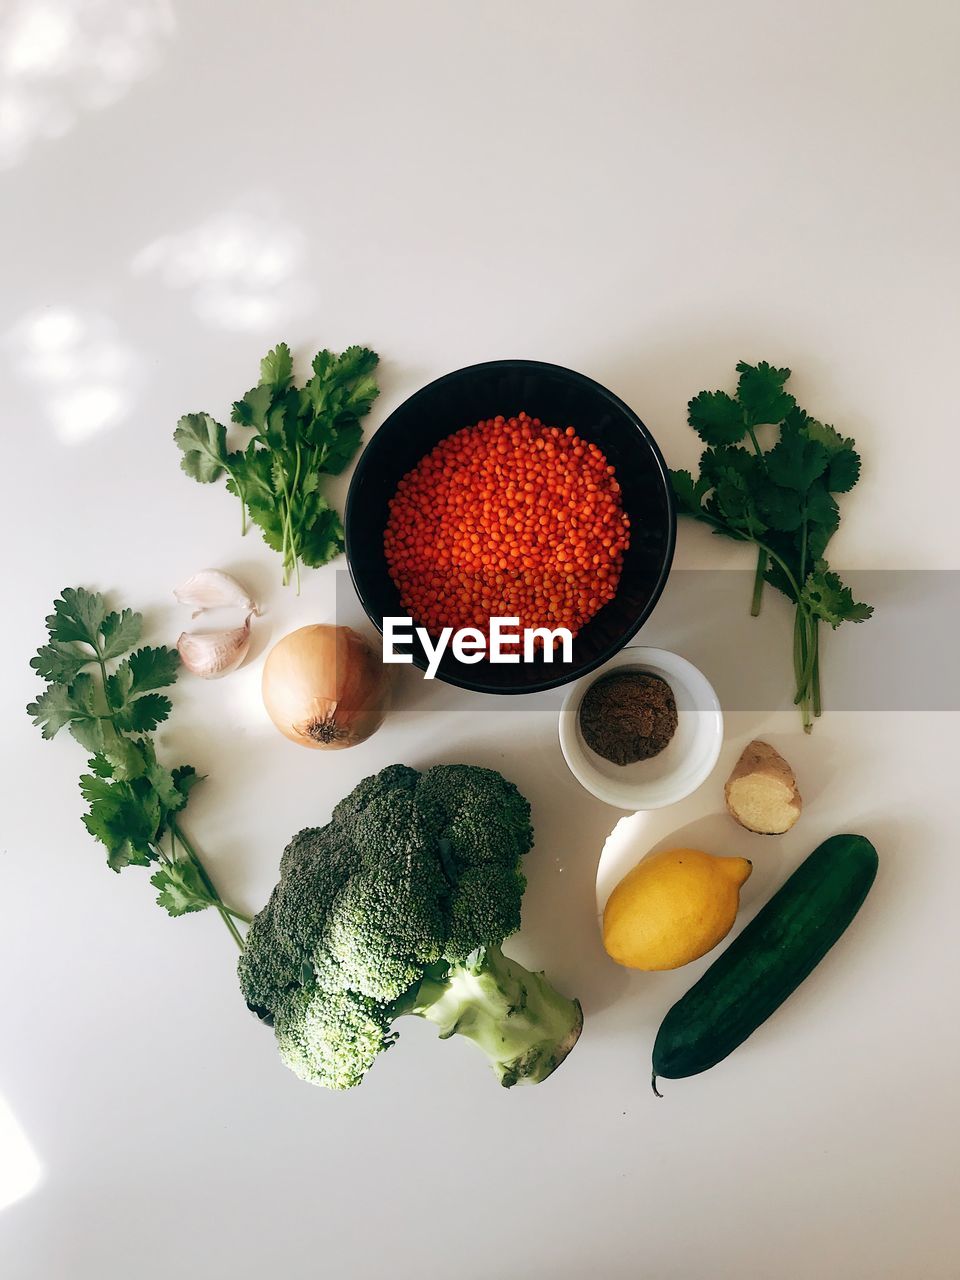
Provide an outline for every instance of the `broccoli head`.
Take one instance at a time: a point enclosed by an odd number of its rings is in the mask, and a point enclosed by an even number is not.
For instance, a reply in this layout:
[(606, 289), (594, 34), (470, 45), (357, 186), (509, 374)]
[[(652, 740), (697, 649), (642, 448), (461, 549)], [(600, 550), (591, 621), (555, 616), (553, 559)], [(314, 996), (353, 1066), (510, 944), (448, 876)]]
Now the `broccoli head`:
[(282, 1059), (303, 1080), (341, 1090), (357, 1085), (381, 1052), (395, 1041), (394, 1021), (404, 1013), (425, 1017), (440, 1027), (441, 1037), (463, 1033), (485, 1049), (503, 1085), (542, 1080), (560, 1063), (577, 1040), (583, 1020), (579, 1004), (559, 995), (541, 976), (504, 957), (499, 944), (519, 928), (521, 900), (526, 883), (520, 864), (532, 843), (529, 805), (517, 788), (495, 771), (467, 765), (441, 765), (423, 772), (395, 764), (364, 780), (336, 807), (326, 827), (301, 830), (284, 851), (278, 885), (248, 931), (239, 966), (240, 987), (249, 1006), (273, 1026)]

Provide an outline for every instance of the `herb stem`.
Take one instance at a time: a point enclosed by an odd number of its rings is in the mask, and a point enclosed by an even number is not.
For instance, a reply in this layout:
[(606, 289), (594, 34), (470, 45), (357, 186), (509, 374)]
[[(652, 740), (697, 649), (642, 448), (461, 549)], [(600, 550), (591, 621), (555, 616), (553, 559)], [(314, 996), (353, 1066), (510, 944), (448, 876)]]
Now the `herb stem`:
[(815, 717), (820, 717), (822, 711), (820, 677), (819, 650), (819, 634), (820, 630), (819, 619), (811, 619), (812, 639), (814, 654), (811, 679), (812, 687), (813, 713)]
[(236, 927), (232, 916), (250, 924), (249, 918), (226, 907), (199, 857), (174, 818), (169, 818), (169, 828), (172, 840), (178, 840), (182, 848), (195, 869), (212, 901), (228, 929), (239, 947), (243, 948), (243, 939)]
[(811, 700), (810, 687), (810, 668), (813, 656), (812, 649), (812, 637), (809, 629), (811, 622), (806, 610), (797, 605), (796, 627), (799, 638), (798, 658), (799, 664), (796, 669), (797, 681), (797, 692), (795, 700), (801, 709), (804, 732), (809, 734), (812, 730)]
[[(296, 577), (296, 593), (298, 597), (301, 593), (301, 583), (299, 553), (295, 545), (292, 528), (292, 509), (290, 509), (291, 535), (291, 541), (294, 546), (294, 562)], [(301, 446), (298, 440), (296, 447), (296, 463), (292, 488), (293, 493), (297, 493), (300, 479), (302, 460)]]
[(293, 541), (291, 507), (289, 493), (287, 487), (286, 476), (281, 466), (277, 471), (280, 481), (281, 513), (282, 544), (281, 549), (283, 571), (282, 576), (282, 586), (289, 585), (293, 560)]
[(287, 587), (289, 580), (289, 530), (290, 526), (288, 504), (285, 487), (281, 495), (281, 518), (282, 540), (281, 548), (282, 566), (282, 585)]
[(753, 543), (781, 568), (794, 594), (795, 601), (799, 602), (801, 594), (800, 588), (795, 577), (783, 558), (776, 553), (772, 548), (758, 539), (742, 532), (724, 522), (704, 513), (698, 513), (695, 518), (716, 528), (734, 540)]
[(242, 486), (232, 472), (230, 474), (236, 488), (241, 507), (241, 536), (245, 536), (248, 530), (247, 513), (245, 494)]
[(96, 716), (97, 719), (107, 719), (114, 723), (114, 713), (111, 707), (108, 692), (106, 663), (97, 637), (93, 643), (96, 661), (100, 671), (102, 685), (103, 703), (107, 710), (105, 714)]
[(241, 506), (241, 536), (245, 536), (248, 530), (246, 504), (244, 489), (235, 472), (223, 460), (218, 458), (217, 460), (225, 473), (229, 476), (235, 487)]
[(759, 548), (758, 552), (750, 614), (755, 617), (760, 614), (768, 560), (767, 552)]
[[(750, 612), (752, 617), (760, 616), (767, 564), (767, 552), (761, 548), (758, 552), (752, 600)], [(757, 457), (762, 458), (763, 454), (753, 426), (747, 425), (746, 429)]]
[[(817, 655), (816, 648), (817, 624), (816, 619), (812, 618), (804, 610), (804, 620), (803, 624), (804, 636), (804, 665), (798, 683), (798, 690), (802, 687), (806, 697), (810, 696), (812, 684), (814, 665)], [(798, 609), (798, 618), (801, 613)]]
[(808, 518), (805, 512), (803, 517), (801, 531), (800, 572), (800, 576), (801, 582), (805, 583), (807, 576), (806, 566), (808, 545)]
[[(295, 570), (297, 582), (297, 594), (300, 594), (299, 558), (296, 546), (296, 540), (293, 528), (292, 505), (285, 472), (281, 468), (281, 489), (283, 501), (283, 530), (284, 572), (283, 585), (288, 585), (291, 575), (291, 569)], [(296, 492), (299, 479), (301, 457), (299, 444), (297, 444), (297, 458), (292, 489)]]

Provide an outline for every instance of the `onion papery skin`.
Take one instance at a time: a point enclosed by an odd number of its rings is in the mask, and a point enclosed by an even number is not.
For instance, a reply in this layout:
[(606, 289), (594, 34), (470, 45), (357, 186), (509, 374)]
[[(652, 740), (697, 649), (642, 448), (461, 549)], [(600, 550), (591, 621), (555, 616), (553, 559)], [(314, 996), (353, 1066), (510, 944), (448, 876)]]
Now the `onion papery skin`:
[(262, 682), (263, 702), (270, 718), (283, 735), (297, 744), (321, 750), (338, 750), (353, 746), (368, 739), (383, 722), (390, 703), (390, 674), (368, 642), (350, 627), (315, 623), (296, 630), (278, 641), (266, 658)]

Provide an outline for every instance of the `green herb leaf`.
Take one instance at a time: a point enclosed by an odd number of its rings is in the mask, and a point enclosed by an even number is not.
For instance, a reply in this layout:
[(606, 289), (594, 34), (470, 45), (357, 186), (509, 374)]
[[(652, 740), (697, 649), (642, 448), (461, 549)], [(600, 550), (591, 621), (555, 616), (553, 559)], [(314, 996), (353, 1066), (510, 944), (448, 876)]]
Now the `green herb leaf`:
[(688, 422), (707, 445), (732, 445), (740, 441), (746, 433), (746, 424), (743, 410), (735, 399), (722, 391), (709, 392), (703, 391), (688, 403)]
[(106, 846), (108, 865), (116, 872), (129, 865), (147, 865), (157, 857), (152, 845), (160, 816), (159, 806), (152, 792), (139, 797), (129, 781), (112, 781), (93, 775), (86, 775), (80, 779), (81, 792), (90, 807), (82, 819), (89, 833)]
[(299, 414), (300, 400), (299, 392), (295, 389), (291, 389), (275, 401), (267, 416), (262, 435), (263, 440), (271, 450), (280, 451), (290, 454), (291, 462), (300, 434)]
[(143, 616), (128, 609), (121, 612), (113, 612), (107, 615), (101, 626), (102, 644), (101, 657), (106, 661), (129, 651), (140, 640)]
[(209, 907), (213, 902), (204, 885), (198, 871), (189, 860), (177, 860), (158, 869), (150, 878), (151, 884), (159, 890), (156, 901), (170, 916), (177, 917)]
[(328, 432), (328, 439), (321, 448), (318, 463), (319, 468), (330, 474), (339, 475), (354, 457), (362, 441), (362, 428), (358, 422), (350, 420)]
[(263, 427), (272, 404), (274, 394), (272, 386), (268, 384), (259, 384), (247, 391), (240, 401), (234, 402), (232, 407), (231, 418), (235, 423), (259, 429)]
[(180, 798), (177, 804), (171, 804), (170, 808), (175, 811), (182, 809), (186, 804), (190, 793), (195, 785), (203, 780), (194, 767), (186, 765), (176, 767), (172, 772), (174, 787)]
[(832, 425), (825, 424), (811, 417), (797, 406), (786, 418), (784, 425), (787, 430), (804, 435), (808, 439), (813, 440), (820, 444), (831, 457), (837, 453), (854, 448), (854, 440), (842, 437)]
[(339, 407), (340, 414), (348, 413), (358, 417), (366, 414), (380, 392), (373, 374), (380, 360), (377, 354), (367, 348), (352, 346), (343, 353), (336, 365), (336, 375), (343, 392)]
[(703, 498), (710, 487), (709, 482), (700, 477), (696, 482), (688, 470), (671, 470), (670, 475), (672, 486), (678, 509), (681, 513), (695, 515), (702, 511)]
[(130, 675), (129, 696), (136, 696), (145, 692), (170, 686), (176, 681), (180, 660), (177, 650), (165, 646), (160, 647), (144, 647), (134, 652), (117, 670), (117, 675), (126, 666)]
[(97, 706), (96, 687), (92, 675), (88, 673), (81, 673), (75, 679), (69, 689), (70, 695), (80, 715), (93, 718), (97, 716)]
[(758, 490), (757, 495), (758, 509), (768, 527), (783, 532), (791, 532), (801, 527), (804, 514), (804, 506), (799, 493), (795, 490), (783, 488), (767, 479)]
[[(226, 486), (229, 492), (244, 498), (248, 506), (252, 500), (275, 503), (280, 496), (273, 491), (272, 476), (272, 454), (268, 449), (258, 448), (257, 440), (253, 440), (244, 452), (231, 454), (231, 470), (233, 474), (228, 478)], [(234, 476), (241, 482), (243, 493), (238, 489)]]
[(740, 375), (737, 392), (737, 398), (746, 415), (747, 422), (752, 426), (780, 423), (786, 415), (796, 404), (794, 397), (782, 389), (791, 372), (789, 368), (776, 368), (763, 361), (754, 366), (742, 361), (735, 366)]
[(289, 346), (285, 343), (281, 342), (262, 359), (260, 367), (260, 382), (270, 387), (275, 393), (285, 390), (292, 380), (293, 374), (292, 358)]
[(150, 693), (133, 700), (118, 710), (115, 716), (115, 722), (119, 728), (126, 732), (151, 732), (167, 719), (172, 708), (170, 699), (159, 693)]
[(300, 543), (300, 556), (304, 564), (313, 567), (317, 567), (328, 562), (344, 548), (344, 530), (338, 514), (320, 495), (316, 495), (316, 508), (309, 518), (309, 523), (301, 528)]
[(201, 483), (211, 483), (220, 477), (227, 462), (226, 428), (206, 413), (186, 414), (180, 419), (173, 436), (182, 453), (181, 468), (187, 475)]
[(76, 641), (88, 644), (96, 651), (99, 646), (99, 634), (107, 613), (102, 596), (98, 593), (92, 593), (82, 588), (65, 588), (54, 605), (54, 613), (47, 617), (46, 624), (51, 639), (65, 643)]
[(163, 647), (145, 647), (133, 653), (119, 665), (114, 673), (106, 678), (106, 693), (117, 728), (125, 732), (144, 732), (153, 730), (169, 716), (171, 704), (167, 697), (149, 691), (165, 687), (175, 682), (180, 658), (176, 650)]
[(326, 382), (329, 372), (337, 364), (337, 357), (332, 351), (325, 349), (318, 352), (312, 360), (311, 365), (317, 380), (321, 384)]
[(43, 738), (48, 740), (53, 738), (64, 727), (70, 724), (80, 714), (66, 686), (54, 684), (47, 687), (43, 693), (27, 707), (27, 712), (32, 718), (34, 724), (40, 727)]
[(247, 508), (252, 522), (260, 528), (265, 543), (275, 551), (280, 552), (284, 551), (284, 520), (283, 513), (273, 501), (257, 496), (248, 499)]
[(77, 648), (74, 644), (55, 641), (40, 648), (30, 663), (31, 667), (45, 680), (58, 684), (69, 685), (76, 676), (92, 659), (92, 655), (88, 652)]
[[(354, 345), (347, 348), (336, 363), (336, 369), (337, 379), (342, 382), (352, 381), (354, 394), (364, 379), (368, 378), (377, 366), (379, 362), (379, 356), (371, 350), (358, 345)], [(377, 394), (375, 386), (371, 395)]]
[(734, 530), (753, 539), (761, 537), (767, 526), (758, 508), (749, 481), (741, 474), (731, 470), (721, 476), (707, 505), (713, 514), (718, 516)]
[(836, 509), (831, 521), (824, 520), (811, 524), (808, 530), (807, 548), (808, 552), (808, 561), (815, 561), (823, 556), (830, 541), (839, 526), (840, 518), (839, 509)]
[(805, 496), (804, 503), (804, 513), (808, 521), (812, 524), (829, 527), (833, 532), (839, 524), (839, 508), (823, 479), (813, 481)]
[(782, 437), (776, 446), (764, 455), (767, 474), (776, 484), (802, 493), (826, 470), (828, 462), (826, 450), (818, 442), (806, 439), (797, 434), (789, 434)]
[(141, 777), (145, 774), (147, 767), (144, 750), (138, 741), (123, 736), (111, 727), (102, 732), (102, 746), (98, 754), (103, 755), (113, 767), (115, 776), (123, 780), (133, 780)]
[(859, 478), (861, 461), (852, 438), (841, 436), (832, 425), (822, 423), (808, 416), (798, 408), (793, 414), (789, 415), (785, 427), (789, 430), (798, 432), (821, 445), (829, 458), (826, 483), (829, 490), (835, 493), (847, 492), (854, 487)]
[(100, 754), (96, 754), (88, 760), (88, 767), (95, 776), (102, 778), (111, 778), (114, 774), (114, 768), (106, 758)]
[(836, 453), (830, 458), (827, 475), (827, 486), (833, 493), (844, 493), (850, 491), (859, 480), (861, 465), (860, 455), (852, 449), (844, 449)]
[(802, 600), (815, 616), (830, 624), (835, 630), (843, 621), (861, 622), (870, 618), (874, 612), (872, 606), (855, 601), (851, 589), (843, 584), (839, 576), (829, 568), (825, 561), (821, 560), (807, 579), (802, 592)]
[(735, 476), (739, 477), (748, 485), (756, 484), (762, 473), (759, 469), (760, 465), (755, 455), (742, 446), (718, 446), (704, 450), (701, 459), (701, 480), (707, 482), (709, 488), (719, 483), (724, 477)]
[(105, 730), (105, 722), (97, 718), (80, 717), (72, 720), (69, 726), (69, 730), (74, 739), (87, 751), (99, 754), (103, 753), (106, 748), (107, 736)]
[(784, 572), (783, 567), (776, 561), (770, 561), (765, 572), (765, 581), (795, 604), (797, 603), (797, 595), (788, 575)]

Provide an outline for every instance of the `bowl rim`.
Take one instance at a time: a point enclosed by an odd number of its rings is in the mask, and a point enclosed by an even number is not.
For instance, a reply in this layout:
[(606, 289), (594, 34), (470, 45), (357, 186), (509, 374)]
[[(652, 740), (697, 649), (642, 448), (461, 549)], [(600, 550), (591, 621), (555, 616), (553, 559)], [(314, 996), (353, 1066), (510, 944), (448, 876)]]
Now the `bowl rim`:
[[(486, 371), (546, 371), (559, 374), (596, 392), (627, 418), (646, 444), (656, 465), (663, 487), (667, 512), (666, 547), (657, 578), (647, 602), (637, 619), (614, 644), (608, 646), (594, 659), (575, 672), (544, 679), (521, 688), (493, 688), (481, 681), (438, 672), (436, 678), (447, 684), (472, 692), (500, 696), (524, 696), (570, 685), (595, 671), (627, 646), (648, 619), (664, 591), (674, 558), (677, 534), (677, 511), (668, 466), (652, 433), (634, 410), (607, 387), (579, 371), (550, 362), (520, 358), (504, 358), (475, 363), (455, 369), (430, 381), (407, 397), (390, 412), (364, 446), (350, 479), (344, 509), (345, 552), (351, 583), (367, 617), (382, 636), (382, 618), (377, 617), (361, 590), (351, 553), (351, 514), (359, 485), (370, 465), (375, 441), (401, 411), (444, 384), (466, 375)], [(413, 666), (425, 671), (425, 662), (415, 653)]]
[(708, 749), (699, 770), (692, 774), (692, 786), (670, 789), (669, 782), (661, 783), (656, 797), (644, 796), (644, 786), (634, 788), (638, 803), (622, 804), (619, 794), (591, 763), (588, 756), (582, 751), (583, 767), (575, 755), (574, 746), (577, 742), (577, 719), (580, 705), (588, 687), (608, 673), (591, 672), (570, 685), (563, 700), (558, 717), (558, 736), (562, 755), (571, 774), (589, 794), (612, 807), (628, 812), (645, 812), (668, 807), (692, 795), (709, 779), (717, 764), (724, 742), (724, 718), (721, 704), (713, 684), (701, 670), (681, 654), (657, 647), (636, 645), (623, 647), (609, 662), (609, 672), (625, 667), (658, 668), (678, 681), (699, 683), (707, 704), (696, 709), (704, 736), (709, 735)]

